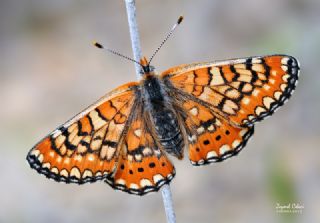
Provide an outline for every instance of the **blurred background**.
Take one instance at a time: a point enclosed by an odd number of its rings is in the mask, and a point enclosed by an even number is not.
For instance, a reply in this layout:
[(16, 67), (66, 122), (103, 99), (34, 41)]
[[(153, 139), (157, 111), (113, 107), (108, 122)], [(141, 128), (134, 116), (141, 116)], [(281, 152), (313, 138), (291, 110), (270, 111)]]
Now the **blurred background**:
[[(179, 16), (183, 13), (185, 21), (161, 50), (153, 62), (159, 72), (177, 64), (278, 53), (293, 55), (299, 59), (302, 67), (298, 87), (290, 101), (271, 118), (256, 125), (255, 135), (239, 155), (224, 162), (203, 167), (192, 167), (187, 158), (183, 161), (172, 159), (176, 167), (177, 174), (171, 185), (178, 222), (320, 222), (320, 165), (319, 158), (320, 130), (319, 115), (320, 73), (319, 69), (320, 47), (320, 0), (263, 0), (257, 1), (245, 0), (235, 1), (203, 0), (195, 1), (191, 0), (161, 1), (137, 0), (137, 13), (143, 52), (147, 57), (151, 55)], [(160, 193), (155, 193), (142, 197), (138, 197), (114, 190), (102, 182), (83, 186), (61, 184), (51, 181), (31, 170), (24, 158), (31, 147), (45, 135), (109, 91), (121, 84), (135, 80), (134, 64), (120, 58), (97, 49), (91, 45), (92, 40), (97, 40), (126, 55), (132, 55), (124, 1), (80, 0), (0, 0), (0, 99), (1, 103), (0, 120), (0, 222), (30, 222), (34, 223), (77, 222), (166, 222)], [(303, 205), (302, 213), (277, 213), (277, 205), (295, 204)]]

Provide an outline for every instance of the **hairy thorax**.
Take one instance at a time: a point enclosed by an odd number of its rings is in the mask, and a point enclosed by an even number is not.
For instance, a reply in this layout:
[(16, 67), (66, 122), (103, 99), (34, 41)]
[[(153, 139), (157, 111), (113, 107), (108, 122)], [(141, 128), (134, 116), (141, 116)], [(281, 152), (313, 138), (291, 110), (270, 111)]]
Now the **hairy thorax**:
[(172, 103), (169, 98), (166, 91), (165, 87), (162, 82), (157, 76), (149, 73), (146, 77), (142, 86), (142, 95), (144, 98), (145, 108), (147, 112), (150, 116), (151, 121), (153, 122), (156, 134), (159, 141), (163, 148), (169, 153), (179, 158), (183, 158), (183, 152), (184, 142), (178, 119), (176, 112), (174, 111)]

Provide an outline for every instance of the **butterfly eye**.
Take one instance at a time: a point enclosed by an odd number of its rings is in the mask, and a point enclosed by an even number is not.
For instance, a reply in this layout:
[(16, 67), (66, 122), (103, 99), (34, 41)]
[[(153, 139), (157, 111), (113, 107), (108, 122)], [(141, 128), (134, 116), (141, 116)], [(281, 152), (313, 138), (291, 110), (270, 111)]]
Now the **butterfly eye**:
[(144, 73), (147, 73), (145, 74), (153, 72), (155, 68), (153, 66), (147, 65), (148, 66), (143, 66), (143, 69)]
[(150, 70), (149, 66), (145, 66), (143, 67), (144, 73), (149, 73), (150, 71)]

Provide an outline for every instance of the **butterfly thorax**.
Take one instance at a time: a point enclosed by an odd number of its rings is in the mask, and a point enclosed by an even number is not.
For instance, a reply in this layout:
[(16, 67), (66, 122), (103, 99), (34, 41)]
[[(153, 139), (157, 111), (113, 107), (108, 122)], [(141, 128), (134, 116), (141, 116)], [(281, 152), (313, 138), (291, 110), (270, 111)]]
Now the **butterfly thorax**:
[(169, 153), (179, 158), (179, 159), (183, 157), (183, 151), (184, 143), (177, 115), (174, 110), (172, 104), (168, 95), (165, 89), (165, 86), (162, 81), (158, 76), (153, 73), (148, 73), (144, 75), (144, 80), (142, 86), (143, 97), (145, 106), (145, 109), (154, 125), (155, 131), (158, 139), (162, 147)]

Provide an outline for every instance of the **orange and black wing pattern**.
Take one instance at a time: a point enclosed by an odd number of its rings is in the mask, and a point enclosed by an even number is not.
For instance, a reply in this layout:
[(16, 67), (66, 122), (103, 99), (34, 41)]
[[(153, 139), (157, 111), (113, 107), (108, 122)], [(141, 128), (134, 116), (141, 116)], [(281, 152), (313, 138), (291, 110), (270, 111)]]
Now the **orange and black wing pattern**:
[(143, 195), (149, 192), (158, 191), (162, 185), (167, 184), (172, 180), (175, 174), (175, 170), (174, 167), (164, 152), (160, 147), (157, 139), (152, 129), (152, 125), (147, 114), (144, 113), (142, 104), (138, 100), (135, 104), (133, 116), (130, 121), (130, 125), (122, 141), (122, 148), (119, 155), (118, 167), (114, 174), (106, 179), (106, 182), (116, 189), (131, 193), (129, 194)]
[(286, 102), (294, 91), (298, 79), (299, 67), (298, 61), (293, 57), (285, 55), (271, 55), (273, 56), (254, 57), (210, 63), (198, 63), (187, 65), (183, 65), (169, 69), (161, 75), (163, 79), (171, 89), (179, 107), (187, 114), (185, 118), (185, 126), (188, 134), (189, 150), (189, 157), (193, 165), (202, 165), (223, 160), (237, 154), (246, 144), (249, 138), (253, 135), (254, 129), (254, 123), (261, 120), (270, 115), (278, 108)]
[[(162, 185), (167, 184), (172, 180), (175, 174), (175, 169), (167, 155), (172, 147), (165, 147), (168, 140), (179, 139), (180, 146), (188, 145), (189, 157), (193, 165), (203, 165), (224, 160), (240, 152), (254, 132), (254, 123), (261, 120), (270, 115), (288, 100), (295, 88), (298, 79), (299, 67), (298, 61), (293, 57), (285, 55), (270, 55), (272, 56), (254, 57), (210, 63), (199, 63), (175, 67), (163, 72), (159, 78), (148, 73), (140, 83), (132, 82), (119, 87), (108, 94), (41, 140), (27, 155), (27, 160), (32, 168), (49, 178), (61, 182), (82, 184), (99, 180), (103, 180), (115, 189), (121, 190), (131, 194), (142, 195), (154, 191), (158, 191)], [(177, 116), (179, 127), (171, 137), (158, 130), (163, 126), (170, 130), (175, 120), (169, 115), (165, 115), (164, 108)], [(183, 139), (184, 144), (180, 144), (180, 138)], [(155, 85), (157, 89), (149, 88)], [(148, 91), (148, 96), (142, 94)], [(154, 121), (161, 119), (161, 123)], [(151, 94), (154, 100), (149, 99)], [(155, 108), (161, 111), (158, 114)]]
[(27, 160), (32, 168), (49, 178), (59, 182), (73, 183), (82, 184), (88, 182), (92, 182), (103, 179), (113, 175), (117, 168), (119, 160), (120, 149), (119, 144), (120, 139), (123, 133), (135, 99), (134, 89), (138, 83), (129, 83), (116, 89), (102, 98), (96, 103), (91, 106), (54, 131), (38, 143), (27, 155)]
[(169, 69), (162, 74), (163, 78), (169, 80), (174, 87), (197, 98), (204, 102), (218, 115), (224, 118), (232, 124), (240, 126), (250, 126), (256, 122), (261, 120), (270, 115), (278, 108), (286, 102), (293, 92), (297, 83), (299, 71), (299, 65), (297, 60), (293, 57), (285, 55), (273, 55), (269, 56), (254, 57), (209, 63), (199, 63), (187, 65), (183, 65)]
[(203, 165), (215, 162), (219, 162), (224, 160), (239, 153), (253, 134), (254, 130), (254, 127), (238, 127), (232, 125), (222, 118), (215, 115), (214, 112), (199, 102), (189, 100), (183, 101), (183, 108), (187, 113), (187, 117), (185, 121), (185, 126), (188, 132), (189, 154), (189, 159), (194, 166)]

